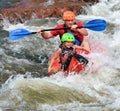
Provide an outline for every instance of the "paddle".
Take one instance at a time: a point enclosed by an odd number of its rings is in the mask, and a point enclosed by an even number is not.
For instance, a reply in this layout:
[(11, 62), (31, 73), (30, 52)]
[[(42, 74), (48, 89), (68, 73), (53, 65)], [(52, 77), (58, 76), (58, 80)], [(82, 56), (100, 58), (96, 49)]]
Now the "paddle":
[[(93, 20), (92, 20), (87, 23), (83, 26), (77, 27), (78, 28), (85, 28), (95, 31), (101, 31), (105, 30), (106, 26), (106, 21), (101, 19), (95, 19)], [(16, 29), (14, 30), (9, 33), (10, 39), (11, 40), (16, 40), (22, 38), (23, 38), (28, 35), (35, 34), (38, 32), (31, 32), (25, 29)], [(57, 28), (45, 29), (41, 30), (44, 31), (59, 30), (70, 29), (70, 27), (65, 27), (61, 28)]]

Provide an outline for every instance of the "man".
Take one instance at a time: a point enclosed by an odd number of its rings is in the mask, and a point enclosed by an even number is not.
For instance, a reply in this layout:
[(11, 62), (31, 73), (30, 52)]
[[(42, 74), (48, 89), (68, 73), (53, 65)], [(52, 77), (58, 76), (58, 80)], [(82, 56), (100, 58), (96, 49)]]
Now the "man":
[(75, 14), (71, 11), (65, 11), (63, 14), (62, 18), (64, 22), (64, 24), (60, 24), (55, 27), (55, 28), (59, 28), (70, 27), (70, 29), (55, 30), (54, 30), (47, 32), (44, 31), (43, 33), (41, 29), (40, 28), (37, 32), (41, 34), (43, 38), (47, 39), (52, 38), (58, 35), (59, 35), (61, 40), (62, 35), (67, 32), (69, 32), (73, 34), (75, 38), (75, 43), (76, 45), (80, 45), (84, 46), (84, 44), (88, 44), (89, 47), (89, 44), (86, 38), (84, 40), (84, 36), (87, 36), (88, 34), (87, 30), (84, 28), (76, 28), (79, 26), (83, 26), (83, 23), (79, 22), (75, 22)]

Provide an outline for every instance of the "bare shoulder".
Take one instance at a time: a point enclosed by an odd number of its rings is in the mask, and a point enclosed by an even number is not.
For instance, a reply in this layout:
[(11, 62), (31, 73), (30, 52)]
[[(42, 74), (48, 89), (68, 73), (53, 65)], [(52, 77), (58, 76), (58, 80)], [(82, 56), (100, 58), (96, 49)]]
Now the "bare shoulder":
[(60, 49), (59, 47), (56, 51), (59, 53), (63, 52), (62, 51), (61, 47)]
[(60, 54), (62, 52), (61, 48), (59, 48), (52, 54)]

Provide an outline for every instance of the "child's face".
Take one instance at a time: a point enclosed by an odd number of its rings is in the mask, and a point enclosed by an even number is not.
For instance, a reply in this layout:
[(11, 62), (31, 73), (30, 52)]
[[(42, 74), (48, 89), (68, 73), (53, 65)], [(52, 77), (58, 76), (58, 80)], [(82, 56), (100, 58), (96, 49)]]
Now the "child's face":
[(68, 48), (72, 47), (74, 44), (73, 42), (64, 42), (64, 45)]

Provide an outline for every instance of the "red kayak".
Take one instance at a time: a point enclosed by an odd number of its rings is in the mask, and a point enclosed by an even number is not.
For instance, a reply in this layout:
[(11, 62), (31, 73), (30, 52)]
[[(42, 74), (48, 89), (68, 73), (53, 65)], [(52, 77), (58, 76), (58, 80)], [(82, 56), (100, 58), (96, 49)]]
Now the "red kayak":
[[(85, 70), (86, 65), (85, 65), (80, 62), (73, 56), (68, 67), (67, 68), (65, 72), (65, 74), (67, 74), (71, 72), (74, 72), (78, 73), (83, 70)], [(57, 58), (56, 62), (52, 65), (51, 69), (48, 73), (50, 74), (48, 75), (52, 75), (60, 71), (62, 71), (62, 66), (60, 62), (60, 58)], [(77, 55), (81, 55), (79, 56), (83, 55), (86, 56), (85, 59), (89, 53), (88, 51), (81, 49), (77, 49), (76, 51)]]

